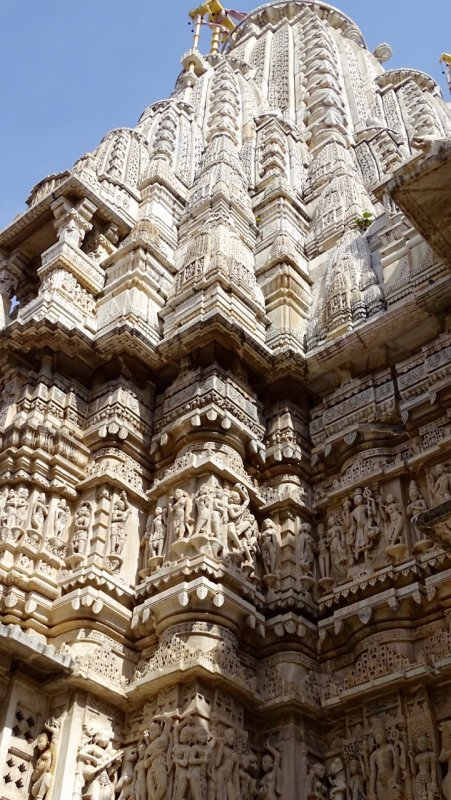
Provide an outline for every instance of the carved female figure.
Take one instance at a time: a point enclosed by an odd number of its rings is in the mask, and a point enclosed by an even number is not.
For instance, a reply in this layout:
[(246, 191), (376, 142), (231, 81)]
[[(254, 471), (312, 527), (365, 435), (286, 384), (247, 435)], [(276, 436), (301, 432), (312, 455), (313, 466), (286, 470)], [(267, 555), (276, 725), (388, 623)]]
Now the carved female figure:
[(352, 759), (349, 764), (349, 780), (350, 800), (366, 800), (366, 796), (364, 790), (364, 780), (362, 775), (360, 762), (356, 759)]
[(61, 498), (58, 503), (57, 508), (55, 514), (55, 535), (57, 539), (62, 539), (66, 527), (69, 514), (69, 508), (67, 502), (64, 498)]
[(167, 510), (157, 505), (155, 512), (150, 532), (149, 553), (149, 557), (157, 556), (162, 557), (167, 531)]
[(211, 533), (221, 544), (222, 548), (226, 547), (226, 522), (228, 498), (227, 492), (218, 484), (213, 494), (212, 500), (211, 517)]
[(110, 544), (110, 551), (112, 554), (119, 555), (121, 554), (125, 543), (125, 525), (130, 513), (128, 500), (126, 492), (124, 490), (114, 504), (111, 519)]
[(17, 491), (14, 489), (10, 489), (7, 496), (1, 518), (1, 524), (11, 529), (22, 526), (26, 519), (28, 506), (28, 489), (22, 488)]
[(367, 503), (364, 503), (363, 493), (361, 489), (356, 489), (354, 493), (354, 508), (350, 514), (350, 534), (353, 544), (353, 553), (355, 561), (358, 561), (362, 553), (369, 549), (368, 530), (368, 523), (369, 519)]
[(192, 501), (188, 493), (179, 488), (174, 491), (174, 496), (171, 501), (171, 508), (172, 530), (173, 534), (176, 539), (180, 539), (189, 535), (191, 521), (192, 505)]
[(79, 795), (88, 800), (115, 800), (115, 788), (117, 781), (117, 772), (123, 756), (123, 751), (115, 751), (111, 746), (111, 737), (106, 731), (97, 731), (91, 738), (79, 751), (78, 759), (79, 763), (78, 775), (82, 778), (81, 787), (84, 791)]
[(147, 800), (147, 782), (146, 778), (147, 774), (147, 769), (145, 765), (145, 757), (147, 746), (146, 741), (143, 737), (138, 744), (137, 750), (138, 754), (138, 759), (134, 769), (133, 794), (134, 800)]
[(346, 551), (346, 546), (343, 528), (335, 515), (331, 514), (328, 518), (328, 538), (330, 542), (330, 546), (331, 564), (335, 578), (339, 580), (346, 576), (346, 568), (348, 564), (348, 559)]
[(42, 732), (37, 738), (36, 745), (38, 756), (31, 777), (31, 796), (36, 800), (44, 800), (51, 785), (56, 765), (57, 740), (57, 736), (59, 729), (59, 724), (52, 720), (46, 726), (47, 730)]
[(42, 532), (43, 527), (48, 515), (48, 507), (46, 503), (46, 499), (45, 494), (39, 493), (33, 505), (31, 520), (31, 527), (37, 531)]
[(345, 767), (343, 761), (340, 757), (335, 757), (329, 765), (328, 770), (328, 774), (330, 786), (330, 800), (345, 800), (347, 788), (346, 775)]
[(197, 512), (197, 517), (193, 535), (196, 536), (202, 533), (209, 535), (211, 531), (212, 496), (207, 486), (200, 486), (195, 497), (195, 501)]
[(192, 800), (206, 800), (207, 788), (207, 766), (210, 755), (210, 749), (208, 743), (209, 735), (207, 730), (200, 724), (192, 727), (191, 745), (189, 755), (189, 783), (191, 791)]
[(327, 800), (327, 788), (325, 782), (325, 768), (323, 764), (319, 762), (315, 762), (311, 767), (308, 774), (307, 785), (307, 796), (308, 800)]
[(325, 525), (322, 523), (318, 525), (318, 565), (321, 578), (330, 578), (331, 564), (330, 541)]
[(213, 754), (208, 773), (211, 780), (209, 788), (209, 800), (238, 800), (239, 796), (239, 757), (234, 748), (235, 740), (235, 732), (232, 728), (228, 728), (225, 732), (223, 738), (217, 739), (215, 750)]
[(44, 800), (52, 781), (55, 755), (47, 733), (43, 732), (38, 737), (36, 744), (39, 754), (36, 764), (31, 776), (31, 796), (37, 800)]
[(427, 510), (427, 505), (415, 481), (411, 481), (409, 488), (409, 502), (407, 506), (407, 515), (411, 520), (414, 525), (417, 516)]
[(282, 795), (282, 782), (281, 759), (281, 754), (267, 742), (265, 744), (265, 752), (262, 758), (262, 765), (263, 777), (260, 779), (257, 792), (257, 797), (261, 800), (278, 800)]
[(134, 745), (126, 749), (123, 760), (120, 777), (115, 789), (116, 794), (120, 792), (118, 800), (133, 800), (134, 796), (133, 791), (134, 769), (138, 758), (138, 750)]
[(386, 523), (386, 541), (389, 546), (397, 544), (401, 542), (404, 528), (404, 519), (401, 506), (396, 500), (392, 494), (388, 494), (385, 503), (380, 502), (381, 511)]
[[(167, 758), (170, 740), (170, 733), (172, 725), (171, 717), (164, 715), (157, 716), (143, 735), (147, 745), (144, 764), (147, 770), (147, 800), (163, 800), (168, 786), (168, 769)], [(163, 726), (160, 725), (160, 720), (163, 722)]]
[(186, 724), (182, 727), (186, 719), (174, 731), (174, 743), (172, 749), (171, 757), (175, 768), (173, 795), (173, 800), (184, 800), (189, 784), (189, 766), (190, 744), (192, 733), (192, 727)]
[(264, 573), (266, 575), (273, 575), (277, 573), (279, 549), (276, 525), (272, 519), (268, 518), (263, 521), (259, 541), (262, 558)]
[(91, 519), (91, 505), (87, 502), (83, 502), (77, 510), (75, 516), (75, 530), (71, 542), (71, 552), (74, 554), (85, 554), (87, 548), (89, 528)]
[(436, 467), (435, 474), (433, 481), (433, 489), (434, 501), (438, 504), (447, 502), (451, 500), (451, 475), (445, 465), (441, 464)]
[(227, 512), (229, 522), (227, 528), (227, 544), (229, 549), (236, 550), (241, 550), (240, 538), (249, 530), (252, 522), (251, 518), (244, 514), (249, 505), (250, 501), (249, 495), (245, 486), (241, 484), (236, 484), (233, 491), (229, 493)]
[(300, 530), (297, 539), (297, 559), (299, 567), (302, 573), (307, 575), (311, 575), (313, 571), (314, 558), (315, 554), (315, 545), (313, 537), (311, 533), (311, 525), (308, 523), (301, 523)]
[(416, 800), (433, 800), (438, 796), (437, 773), (437, 758), (432, 746), (430, 739), (426, 736), (420, 736), (416, 742), (415, 753), (409, 752), (409, 759), (412, 773), (414, 776), (415, 796)]
[(257, 793), (257, 781), (256, 777), (258, 768), (258, 763), (255, 753), (251, 752), (240, 756), (239, 772), (240, 794), (241, 800), (255, 800)]

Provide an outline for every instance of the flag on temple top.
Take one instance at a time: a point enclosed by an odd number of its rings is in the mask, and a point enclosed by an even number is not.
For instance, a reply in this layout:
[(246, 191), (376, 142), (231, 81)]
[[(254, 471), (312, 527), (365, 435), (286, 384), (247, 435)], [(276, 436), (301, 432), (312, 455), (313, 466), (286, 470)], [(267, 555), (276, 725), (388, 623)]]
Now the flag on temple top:
[(226, 9), (226, 14), (235, 19), (238, 21), (242, 21), (247, 15), (247, 13), (238, 11), (231, 9)]
[(204, 20), (200, 20), (200, 24), (208, 27), (214, 31), (215, 29), (219, 29), (225, 34), (229, 35), (230, 32), (228, 28), (216, 22), (211, 22)]

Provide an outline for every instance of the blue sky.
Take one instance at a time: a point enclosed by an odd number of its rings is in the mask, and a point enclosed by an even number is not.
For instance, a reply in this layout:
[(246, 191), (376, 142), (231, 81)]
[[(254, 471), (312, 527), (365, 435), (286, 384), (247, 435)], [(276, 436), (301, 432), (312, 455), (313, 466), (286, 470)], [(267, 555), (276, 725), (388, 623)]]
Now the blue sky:
[[(153, 101), (169, 95), (179, 70), (180, 56), (190, 47), (191, 39), (187, 16), (194, 0), (38, 0), (0, 0), (2, 34), (0, 45), (0, 229), (25, 208), (25, 200), (34, 184), (47, 174), (69, 168), (79, 156), (95, 147), (106, 132), (115, 127), (134, 125), (143, 109)], [(438, 59), (443, 50), (451, 51), (451, 0), (371, 0), (337, 0), (336, 5), (357, 22), (371, 50), (382, 41), (388, 41), (395, 54), (386, 67), (411, 66), (426, 71), (439, 80), (449, 100)], [(233, 0), (232, 7), (248, 12), (260, 3), (249, 0)]]

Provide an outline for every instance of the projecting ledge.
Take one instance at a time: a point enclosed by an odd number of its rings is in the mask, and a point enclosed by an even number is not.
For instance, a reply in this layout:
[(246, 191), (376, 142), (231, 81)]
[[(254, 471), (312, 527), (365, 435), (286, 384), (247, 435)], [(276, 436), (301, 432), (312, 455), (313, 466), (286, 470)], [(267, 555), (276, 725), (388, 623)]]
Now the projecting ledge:
[(45, 677), (52, 679), (70, 674), (73, 669), (73, 658), (69, 655), (58, 652), (53, 646), (48, 645), (39, 638), (22, 630), (18, 625), (4, 625), (0, 623), (0, 650), (6, 650), (13, 660), (25, 663), (28, 671), (32, 670), (39, 674), (41, 683), (45, 682)]
[(444, 140), (426, 141), (422, 145), (422, 152), (410, 160), (392, 174), (391, 178), (377, 187), (374, 192), (380, 201), (389, 196), (397, 204), (428, 243), (446, 263), (451, 264), (451, 140)]

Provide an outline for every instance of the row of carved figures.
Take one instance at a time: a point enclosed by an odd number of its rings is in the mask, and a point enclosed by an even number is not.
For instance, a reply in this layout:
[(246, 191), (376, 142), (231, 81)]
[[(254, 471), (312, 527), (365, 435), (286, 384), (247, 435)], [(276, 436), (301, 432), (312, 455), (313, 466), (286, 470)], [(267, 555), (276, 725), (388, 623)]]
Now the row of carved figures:
[[(84, 739), (78, 751), (73, 800), (116, 800), (255, 800), (280, 800), (283, 796), (283, 768), (281, 752), (266, 741), (260, 763), (255, 751), (237, 746), (237, 735), (234, 728), (223, 726), (222, 731), (210, 733), (206, 720), (190, 715), (176, 719), (173, 715), (163, 714), (154, 718), (137, 743), (119, 751), (113, 746), (111, 734), (106, 731), (86, 728)], [(312, 760), (308, 769), (304, 796), (309, 800), (437, 800), (441, 797), (451, 800), (451, 722), (441, 724), (442, 743), (441, 750), (437, 752), (429, 735), (419, 734), (411, 750), (407, 750), (400, 736), (390, 737), (383, 721), (377, 718), (359, 753), (348, 759), (337, 754), (325, 764)], [(58, 751), (59, 724), (52, 719), (35, 743), (37, 753), (29, 789), (33, 799), (45, 800), (53, 779)]]
[[(270, 517), (264, 518), (260, 526), (251, 510), (249, 491), (243, 483), (223, 484), (214, 476), (210, 476), (192, 493), (177, 487), (165, 502), (158, 502), (142, 540), (141, 577), (145, 579), (165, 562), (174, 562), (182, 557), (202, 553), (229, 563), (254, 579), (259, 563), (265, 584), (274, 585), (280, 574), (281, 542), (279, 525)], [(295, 559), (300, 586), (307, 590), (317, 579), (324, 592), (335, 583), (375, 570), (390, 562), (400, 562), (408, 555), (407, 524), (409, 520), (413, 539), (411, 549), (414, 555), (427, 551), (434, 545), (428, 532), (417, 526), (417, 519), (429, 508), (416, 481), (409, 484), (409, 499), (405, 506), (392, 491), (383, 497), (378, 487), (359, 487), (339, 505), (329, 510), (326, 521), (318, 524), (315, 536), (309, 522), (298, 520), (295, 531)], [(81, 500), (72, 517), (68, 502), (61, 497), (50, 507), (44, 492), (35, 492), (31, 503), (28, 487), (5, 489), (0, 500), (0, 537), (2, 541), (19, 542), (26, 536), (29, 544), (48, 549), (65, 560), (71, 570), (86, 559), (95, 509), (93, 500)], [(106, 557), (109, 568), (120, 570), (131, 510), (127, 492), (112, 495)], [(439, 465), (435, 470), (432, 502), (437, 505), (451, 501), (451, 475), (446, 465)]]
[[(73, 800), (116, 800), (208, 800), (280, 800), (282, 795), (281, 753), (267, 742), (262, 756), (260, 770), (257, 756), (253, 751), (239, 752), (236, 746), (236, 731), (225, 726), (220, 734), (210, 734), (205, 720), (189, 716), (175, 721), (173, 716), (164, 714), (154, 718), (137, 743), (119, 751), (113, 746), (111, 734), (105, 730), (85, 729), (84, 739), (78, 751)], [(59, 729), (49, 723), (36, 742), (37, 755), (33, 772), (30, 779), (30, 794), (37, 800), (45, 800), (56, 768)]]
[[(70, 527), (71, 511), (66, 498), (59, 498), (52, 514), (45, 493), (37, 493), (30, 505), (29, 491), (27, 487), (12, 488), (3, 493), (3, 500), (0, 504), (0, 536), (2, 541), (19, 542), (24, 540), (39, 549), (45, 548), (61, 557), (67, 556), (69, 565), (74, 566), (86, 556), (93, 515), (93, 503), (83, 500), (75, 511), (71, 534), (67, 543), (67, 534)], [(109, 534), (109, 556), (119, 561), (126, 539), (125, 525), (130, 513), (130, 506), (124, 490), (114, 501), (110, 517)]]

